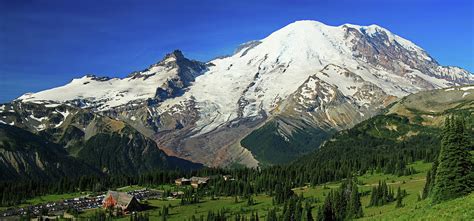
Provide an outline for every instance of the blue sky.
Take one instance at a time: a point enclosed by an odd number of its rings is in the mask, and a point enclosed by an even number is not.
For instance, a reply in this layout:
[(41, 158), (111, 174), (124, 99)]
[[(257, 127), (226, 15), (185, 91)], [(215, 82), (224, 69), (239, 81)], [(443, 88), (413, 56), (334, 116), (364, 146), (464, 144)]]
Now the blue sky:
[(7, 102), (27, 92), (34, 92), (62, 85), (69, 82), (72, 78), (92, 73), (102, 76), (122, 77), (135, 70), (141, 70), (161, 59), (166, 53), (176, 49), (181, 49), (186, 57), (206, 61), (217, 56), (231, 53), (236, 46), (247, 41), (263, 38), (274, 31), (294, 21), (306, 19), (317, 20), (330, 25), (340, 25), (346, 23), (363, 25), (378, 24), (422, 47), (442, 65), (456, 65), (474, 72), (474, 6), (472, 0), (378, 0), (270, 1), (159, 1), (98, 1), (94, 0), (62, 1), (0, 0), (0, 102)]

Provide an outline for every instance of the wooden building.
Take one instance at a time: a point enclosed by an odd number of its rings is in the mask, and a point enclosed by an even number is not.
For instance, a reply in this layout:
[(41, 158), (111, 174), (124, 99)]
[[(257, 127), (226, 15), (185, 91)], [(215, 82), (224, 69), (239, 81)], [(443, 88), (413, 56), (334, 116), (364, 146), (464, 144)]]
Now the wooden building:
[(197, 188), (207, 185), (207, 183), (209, 179), (209, 177), (192, 177), (190, 178), (191, 182), (191, 186), (194, 188)]
[(135, 197), (124, 192), (110, 191), (108, 191), (103, 201), (103, 207), (106, 208), (118, 208), (122, 210), (122, 211), (126, 213), (134, 211), (138, 211), (142, 209), (142, 207), (138, 200)]
[(191, 183), (191, 179), (189, 179), (182, 177), (184, 178), (180, 178), (175, 180), (175, 184), (179, 186), (184, 185), (190, 185)]

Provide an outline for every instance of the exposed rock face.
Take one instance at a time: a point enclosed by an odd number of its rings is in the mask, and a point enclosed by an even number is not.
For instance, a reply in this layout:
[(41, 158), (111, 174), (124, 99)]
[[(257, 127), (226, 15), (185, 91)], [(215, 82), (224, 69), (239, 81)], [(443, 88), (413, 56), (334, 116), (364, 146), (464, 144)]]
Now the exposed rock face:
[[(375, 114), (395, 100), (411, 93), (462, 84), (474, 84), (474, 75), (460, 68), (441, 66), (420, 47), (376, 25), (362, 26), (348, 24), (334, 27), (313, 21), (300, 21), (291, 24), (273, 33), (266, 38), (241, 45), (233, 55), (217, 58), (205, 64), (187, 59), (178, 50), (168, 54), (163, 60), (143, 71), (134, 73), (124, 79), (88, 77), (73, 80), (69, 85), (19, 97), (19, 102), (25, 104), (36, 102), (49, 104), (66, 103), (125, 123), (150, 138), (154, 139), (160, 148), (168, 154), (212, 166), (227, 166), (239, 163), (255, 167), (259, 160), (269, 164), (286, 162), (315, 148), (335, 131), (347, 128)], [(286, 147), (292, 149), (285, 159), (283, 154), (276, 163), (261, 150), (274, 144), (258, 140), (257, 136), (265, 136), (270, 140), (278, 140), (279, 153), (284, 153)], [(40, 126), (34, 123), (23, 123), (25, 128), (34, 131), (40, 131)], [(54, 123), (61, 120), (60, 115)], [(299, 149), (295, 146), (306, 146)]]
[[(33, 173), (35, 177), (49, 178), (64, 176), (74, 176), (72, 167), (83, 168), (83, 174), (99, 173), (120, 174), (133, 174), (155, 170), (159, 168), (164, 169), (173, 169), (178, 168), (185, 169), (198, 168), (202, 165), (193, 163), (173, 157), (169, 157), (157, 147), (156, 143), (125, 122), (83, 109), (66, 105), (13, 102), (0, 106), (4, 111), (0, 113), (1, 125), (4, 130), (0, 135), (0, 141), (5, 138), (7, 143), (0, 143), (0, 151), (2, 155), (3, 166), (0, 171), (7, 173), (9, 179), (21, 178)], [(22, 139), (32, 139), (30, 143), (23, 143)]]
[[(460, 68), (447, 66), (441, 66), (422, 49), (417, 46), (412, 44), (406, 40), (392, 34), (387, 30), (378, 26), (374, 25), (362, 28), (358, 26), (348, 25), (344, 25), (343, 28), (345, 31), (345, 38), (352, 43), (351, 49), (355, 52), (353, 56), (362, 59), (375, 66), (380, 66), (395, 73), (403, 77), (413, 72), (413, 70), (418, 70), (424, 74), (438, 78), (447, 80), (453, 83), (466, 84), (470, 84), (474, 83), (471, 74), (467, 71)], [(410, 76), (417, 84), (421, 84), (425, 89), (434, 89), (434, 86), (421, 77), (417, 76)]]

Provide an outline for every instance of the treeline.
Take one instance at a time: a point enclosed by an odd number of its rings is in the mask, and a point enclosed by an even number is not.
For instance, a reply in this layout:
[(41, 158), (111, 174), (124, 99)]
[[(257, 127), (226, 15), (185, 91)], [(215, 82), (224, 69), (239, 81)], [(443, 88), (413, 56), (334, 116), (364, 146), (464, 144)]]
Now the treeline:
[(64, 177), (58, 180), (43, 180), (45, 181), (35, 180), (5, 181), (0, 181), (1, 198), (1, 206), (9, 206), (24, 203), (26, 199), (47, 194), (57, 194), (77, 192), (87, 191), (96, 192), (107, 191), (105, 190), (131, 185), (151, 185), (168, 184), (174, 181), (175, 177), (184, 176), (192, 172), (176, 171), (158, 171), (136, 176), (129, 176), (125, 175), (121, 176), (83, 176), (75, 178)]

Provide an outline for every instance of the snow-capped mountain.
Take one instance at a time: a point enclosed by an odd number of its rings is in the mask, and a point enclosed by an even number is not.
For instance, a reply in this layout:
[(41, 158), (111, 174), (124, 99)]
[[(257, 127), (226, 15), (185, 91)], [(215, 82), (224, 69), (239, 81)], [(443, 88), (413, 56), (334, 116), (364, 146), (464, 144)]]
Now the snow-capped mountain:
[(163, 60), (151, 66), (146, 70), (135, 72), (122, 79), (118, 78), (100, 77), (93, 75), (87, 75), (78, 79), (74, 79), (68, 84), (64, 86), (51, 89), (32, 94), (26, 94), (16, 99), (26, 102), (50, 101), (57, 102), (71, 102), (79, 106), (86, 108), (92, 108), (98, 111), (102, 111), (132, 103), (141, 102), (151, 98), (159, 100), (163, 100), (181, 93), (184, 88), (188, 86), (198, 76), (206, 70), (206, 66), (203, 63), (186, 59), (181, 52), (177, 50), (165, 56)]
[[(314, 133), (330, 134), (334, 131), (347, 128), (373, 115), (396, 99), (415, 92), (444, 87), (474, 83), (474, 76), (462, 68), (441, 66), (421, 48), (377, 25), (363, 26), (347, 24), (339, 26), (329, 26), (316, 21), (297, 21), (271, 34), (267, 38), (242, 44), (233, 55), (215, 59), (205, 64), (187, 59), (178, 51), (169, 54), (160, 62), (143, 71), (135, 73), (123, 79), (86, 76), (61, 87), (21, 96), (17, 100), (23, 102), (46, 103), (50, 105), (64, 103), (90, 109), (96, 112), (126, 121), (139, 131), (154, 139), (160, 148), (168, 154), (212, 166), (222, 166), (238, 163), (256, 167), (266, 157), (256, 152), (264, 145), (260, 141), (244, 142), (246, 137), (270, 133), (282, 137), (282, 146), (291, 144), (296, 138), (309, 131), (318, 131), (303, 135), (307, 138), (316, 137)], [(294, 152), (288, 159), (310, 150), (303, 148)], [(314, 150), (323, 139), (310, 142)], [(262, 132), (260, 128), (274, 128)], [(271, 124), (276, 126), (264, 127)]]

